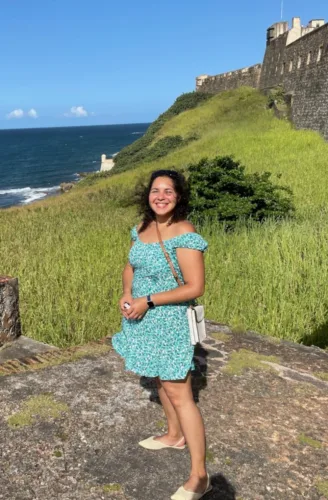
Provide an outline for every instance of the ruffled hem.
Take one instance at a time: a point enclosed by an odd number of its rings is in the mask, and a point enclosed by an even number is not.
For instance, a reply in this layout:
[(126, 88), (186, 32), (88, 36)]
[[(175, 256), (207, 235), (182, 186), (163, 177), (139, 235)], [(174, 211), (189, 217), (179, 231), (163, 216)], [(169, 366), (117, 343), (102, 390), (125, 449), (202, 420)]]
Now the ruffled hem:
[(125, 370), (132, 372), (140, 376), (143, 376), (151, 378), (159, 377), (162, 380), (184, 380), (188, 374), (189, 370), (195, 370), (195, 365), (193, 359), (193, 354), (194, 349), (192, 348), (190, 359), (185, 361), (182, 366), (179, 366), (178, 371), (176, 367), (172, 369), (168, 370), (164, 370), (160, 368), (156, 367), (152, 368), (140, 366), (140, 369), (135, 367), (135, 360), (129, 359), (129, 356), (124, 348), (120, 343), (119, 338), (120, 333), (115, 334), (112, 338), (112, 345), (115, 351), (124, 359), (125, 365)]

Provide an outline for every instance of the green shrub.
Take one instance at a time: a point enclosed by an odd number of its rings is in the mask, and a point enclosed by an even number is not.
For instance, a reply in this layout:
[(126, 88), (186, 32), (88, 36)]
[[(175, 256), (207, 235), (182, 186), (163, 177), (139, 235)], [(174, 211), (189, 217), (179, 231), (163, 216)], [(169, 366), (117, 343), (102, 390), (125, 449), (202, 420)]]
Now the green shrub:
[[(156, 134), (169, 119), (185, 111), (192, 109), (205, 102), (212, 97), (212, 94), (208, 94), (195, 92), (190, 92), (182, 95), (176, 99), (175, 103), (165, 112), (158, 117), (150, 126), (144, 136), (119, 152), (115, 158), (115, 166), (113, 170), (115, 172), (128, 170), (135, 167), (143, 161), (150, 161), (159, 157), (167, 155), (170, 149), (166, 149), (166, 153), (156, 157), (151, 157), (151, 152), (147, 157), (148, 150), (146, 149), (152, 142)], [(165, 139), (162, 139), (153, 147), (159, 147), (167, 148), (167, 143), (161, 143)], [(189, 142), (190, 138), (185, 140)], [(157, 146), (159, 142), (161, 145)]]
[[(164, 137), (156, 142), (153, 147), (149, 148), (145, 147), (140, 150), (135, 154), (131, 160), (131, 163), (133, 160), (133, 166), (138, 164), (143, 163), (154, 161), (169, 154), (173, 150), (186, 145), (190, 142), (197, 139), (198, 137), (194, 135), (184, 139), (179, 135), (169, 136)], [(132, 168), (132, 164), (128, 163), (128, 168)], [(115, 172), (114, 168), (111, 172)]]
[(268, 96), (268, 107), (274, 111), (276, 117), (280, 119), (292, 120), (291, 111), (291, 96), (285, 94), (283, 87), (279, 86), (274, 89), (272, 89)]
[(268, 95), (268, 106), (271, 108), (275, 104), (285, 104), (286, 101), (285, 92), (282, 86), (278, 86), (270, 91)]
[(291, 199), (292, 193), (289, 188), (273, 184), (270, 180), (271, 173), (267, 172), (263, 173), (245, 174), (245, 168), (228, 156), (211, 159), (204, 158), (199, 163), (189, 166), (189, 179), (191, 190), (191, 216), (194, 220), (201, 221), (207, 218), (219, 221), (226, 221), (229, 227), (239, 219), (252, 219), (260, 222), (269, 217), (280, 219), (287, 216), (291, 216), (294, 212), (294, 207)]
[(183, 112), (192, 109), (205, 102), (214, 95), (213, 94), (197, 92), (188, 92), (190, 93), (185, 93), (178, 97), (174, 103), (167, 111), (167, 112), (161, 115), (162, 117), (166, 116), (166, 120), (168, 114), (170, 118)]
[(153, 147), (149, 149), (148, 155), (146, 155), (146, 161), (151, 161), (158, 158), (167, 155), (171, 150), (183, 146), (184, 140), (181, 135), (176, 135), (174, 136), (167, 136), (157, 141)]

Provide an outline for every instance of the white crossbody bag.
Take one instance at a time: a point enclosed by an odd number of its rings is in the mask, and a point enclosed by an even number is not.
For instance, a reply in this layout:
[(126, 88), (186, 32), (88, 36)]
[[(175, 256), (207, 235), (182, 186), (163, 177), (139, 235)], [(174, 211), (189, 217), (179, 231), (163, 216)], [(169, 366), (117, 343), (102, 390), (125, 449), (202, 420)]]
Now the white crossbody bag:
[[(191, 345), (195, 345), (205, 340), (206, 336), (205, 316), (204, 311), (204, 306), (200, 305), (190, 305), (187, 309), (187, 313), (189, 328)], [(159, 240), (162, 249), (167, 261), (170, 266), (173, 275), (179, 286), (183, 286), (184, 284), (180, 279), (174, 267), (170, 257), (164, 246), (157, 223), (156, 222), (156, 227)]]

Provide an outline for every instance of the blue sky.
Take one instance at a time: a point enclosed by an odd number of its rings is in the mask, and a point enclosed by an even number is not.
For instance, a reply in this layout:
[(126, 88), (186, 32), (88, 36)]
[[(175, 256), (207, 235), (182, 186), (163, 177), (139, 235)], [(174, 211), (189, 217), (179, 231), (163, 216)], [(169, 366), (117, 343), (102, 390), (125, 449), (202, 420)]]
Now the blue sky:
[[(280, 0), (263, 0), (224, 2), (216, 0), (166, 0), (161, 2), (146, 0), (92, 0), (8, 0), (2, 2), (0, 38), (1, 47), (0, 110), (0, 128), (11, 128), (144, 122), (152, 121), (171, 104), (178, 95), (195, 89), (195, 76), (201, 74), (216, 74), (261, 62), (265, 51), (266, 28), (280, 20)], [(314, 0), (310, 2), (284, 0), (284, 19), (291, 21), (292, 16), (301, 16), (303, 25), (313, 18), (328, 18), (328, 0)]]

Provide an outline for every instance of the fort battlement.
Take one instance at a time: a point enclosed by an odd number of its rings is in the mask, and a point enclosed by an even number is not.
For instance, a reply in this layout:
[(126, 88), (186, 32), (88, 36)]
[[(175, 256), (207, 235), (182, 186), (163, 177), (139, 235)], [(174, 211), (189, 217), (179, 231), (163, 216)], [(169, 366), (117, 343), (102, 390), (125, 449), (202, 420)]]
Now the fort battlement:
[(308, 128), (319, 131), (328, 139), (328, 26), (323, 19), (311, 20), (307, 26), (302, 26), (300, 18), (293, 18), (291, 27), (285, 22), (274, 23), (267, 31), (267, 45), (263, 63), (239, 70), (214, 76), (202, 75), (196, 78), (196, 91), (216, 93), (246, 85), (267, 92), (279, 86), (283, 87), (291, 106), (291, 112), (292, 120), (298, 128)]
[(101, 157), (101, 165), (100, 172), (107, 171), (111, 170), (114, 166), (114, 159), (112, 158), (107, 158), (105, 154), (102, 154)]
[(220, 92), (225, 90), (229, 90), (243, 86), (250, 86), (254, 88), (259, 88), (259, 84), (261, 75), (261, 63), (256, 65), (214, 76), (202, 75), (196, 78), (196, 90), (214, 93)]

